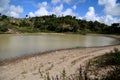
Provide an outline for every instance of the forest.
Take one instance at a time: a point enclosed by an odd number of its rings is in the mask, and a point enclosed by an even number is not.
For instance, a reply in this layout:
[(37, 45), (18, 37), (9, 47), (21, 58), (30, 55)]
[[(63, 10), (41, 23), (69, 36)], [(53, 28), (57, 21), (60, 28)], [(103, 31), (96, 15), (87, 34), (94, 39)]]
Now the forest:
[(0, 15), (0, 33), (23, 33), (28, 32), (26, 33), (42, 32), (49, 32), (66, 33), (74, 33), (83, 34), (92, 33), (109, 34), (120, 34), (120, 23), (114, 23), (110, 26), (107, 25), (103, 23), (101, 23), (97, 21), (89, 21), (78, 19), (74, 16), (66, 15), (68, 16), (63, 16), (59, 17), (53, 14), (51, 15), (35, 17), (29, 17), (29, 19), (27, 15), (26, 14), (26, 18), (15, 18), (4, 15)]

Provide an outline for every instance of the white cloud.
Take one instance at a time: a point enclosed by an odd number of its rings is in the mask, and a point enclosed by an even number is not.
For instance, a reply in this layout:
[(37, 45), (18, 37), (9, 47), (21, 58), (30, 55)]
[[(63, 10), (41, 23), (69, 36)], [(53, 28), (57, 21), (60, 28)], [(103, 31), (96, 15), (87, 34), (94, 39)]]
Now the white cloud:
[(13, 17), (19, 17), (19, 13), (20, 15), (23, 11), (23, 8), (21, 6), (17, 6), (11, 5), (8, 9), (7, 13), (6, 14)]
[(118, 1), (116, 0), (98, 0), (98, 4), (100, 5), (104, 5), (105, 6), (104, 11), (106, 14), (115, 16), (119, 16), (120, 14), (120, 3), (115, 3)]
[(29, 12), (28, 16), (29, 15), (31, 17), (35, 17), (35, 14), (33, 12)]
[[(73, 11), (76, 10), (77, 6), (75, 5), (74, 5), (70, 8), (64, 9), (64, 6), (62, 2), (60, 5), (56, 5), (52, 6), (50, 5), (46, 2), (40, 2), (42, 3), (38, 3), (38, 10), (37, 10), (34, 12), (29, 12), (29, 14), (28, 14), (30, 17), (41, 16), (54, 14), (58, 16), (63, 16), (61, 15), (65, 16), (68, 15), (77, 16), (78, 19), (86, 19), (88, 21), (98, 21), (102, 23), (104, 23), (108, 25), (112, 25), (111, 24), (116, 22), (120, 22), (120, 19), (112, 16), (113, 15), (109, 15), (107, 14), (103, 16), (98, 16), (95, 12), (95, 11), (94, 7), (90, 6), (92, 7), (89, 7), (88, 12), (86, 12), (85, 16), (81, 17), (80, 14), (78, 18), (78, 14)], [(106, 0), (101, 1), (103, 2), (99, 2), (99, 4), (103, 4), (106, 3)], [(54, 3), (58, 3), (56, 2), (58, 1), (54, 2)], [(113, 5), (113, 4), (114, 3), (110, 4)]]
[(27, 14), (31, 17), (40, 16), (48, 15), (49, 12), (44, 8), (41, 8), (36, 11), (34, 12), (29, 12), (29, 14)]
[(4, 11), (6, 10), (9, 4), (10, 0), (0, 0), (0, 13), (6, 13)]
[[(63, 11), (64, 6), (62, 5), (64, 4), (60, 4), (60, 5), (54, 7), (53, 6), (51, 10), (47, 8), (49, 6), (47, 5), (43, 5), (40, 7), (39, 8), (37, 11), (33, 12), (29, 12), (29, 14), (28, 14), (30, 17), (41, 16), (54, 14), (58, 16), (62, 16), (63, 15), (64, 16), (66, 15), (70, 15), (74, 16), (78, 14), (74, 13), (72, 9), (70, 8), (67, 9)], [(44, 2), (40, 3), (38, 4), (44, 4), (42, 3)], [(46, 4), (47, 4), (47, 3), (46, 2)]]
[(72, 9), (71, 8), (67, 8), (67, 9), (63, 11), (64, 6), (63, 5), (62, 3), (61, 5), (57, 6), (54, 8), (53, 9), (53, 14), (58, 15), (56, 16), (60, 16), (64, 15), (62, 16), (70, 15), (74, 16), (78, 14), (74, 13)]
[(89, 7), (89, 11), (86, 13), (85, 18), (86, 20), (91, 21), (89, 20), (94, 21), (98, 19), (95, 13), (94, 7)]
[(51, 3), (56, 4), (61, 2), (61, 0), (51, 0)]
[(60, 4), (60, 5), (53, 8), (53, 14), (56, 14), (58, 16), (62, 15), (63, 5), (64, 4)]
[(37, 16), (49, 15), (49, 13), (46, 8), (43, 7), (39, 9), (35, 12), (36, 17)]
[(113, 23), (119, 23), (120, 21), (120, 19), (118, 18), (116, 18), (110, 15), (101, 16), (97, 16), (97, 14), (95, 12), (94, 7), (89, 7), (89, 11), (86, 13), (85, 17), (82, 18), (85, 19), (88, 21), (96, 21), (107, 24), (107, 25), (111, 25)]
[(51, 3), (55, 4), (60, 3), (65, 3), (70, 4), (72, 0), (51, 0)]
[(50, 12), (48, 10), (48, 3), (46, 2), (40, 2), (42, 3), (38, 3), (38, 7), (39, 9), (34, 12), (29, 12), (28, 16), (29, 15), (31, 17), (39, 16), (50, 15)]
[(51, 0), (52, 5), (53, 4), (57, 4), (59, 3), (62, 4), (64, 3), (69, 4), (73, 4), (71, 5), (76, 4), (77, 6), (77, 4), (85, 2), (87, 0)]
[(119, 23), (120, 21), (120, 19), (118, 18), (113, 17), (110, 15), (105, 15), (107, 16), (103, 16), (99, 17), (99, 22), (104, 23), (108, 25), (111, 25), (113, 23)]
[(17, 6), (11, 5), (9, 10), (17, 13), (22, 13), (23, 12), (23, 8), (21, 6)]
[(76, 10), (77, 6), (75, 4), (72, 8), (75, 10)]
[(48, 3), (46, 2), (41, 2), (43, 3), (38, 3), (38, 6), (39, 8), (43, 7), (47, 7)]
[(20, 15), (18, 13), (11, 11), (7, 13), (9, 16), (14, 17), (18, 17)]
[(71, 4), (69, 3), (73, 0), (64, 0), (62, 1), (68, 4)]
[(0, 0), (0, 13), (10, 16), (15, 17), (19, 17), (19, 15), (23, 12), (23, 8), (21, 6), (9, 5), (10, 0)]
[(63, 13), (64, 16), (68, 15), (75, 16), (78, 14), (74, 13), (72, 9), (68, 8), (69, 9), (66, 9)]

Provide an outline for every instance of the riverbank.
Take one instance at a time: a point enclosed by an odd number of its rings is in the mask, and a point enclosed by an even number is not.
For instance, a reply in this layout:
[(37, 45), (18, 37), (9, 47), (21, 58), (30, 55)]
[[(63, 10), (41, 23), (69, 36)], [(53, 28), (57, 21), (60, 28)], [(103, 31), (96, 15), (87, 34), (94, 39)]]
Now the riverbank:
[[(50, 76), (60, 75), (64, 68), (65, 69), (67, 74), (68, 75), (73, 74), (80, 66), (80, 65), (84, 66), (86, 62), (95, 57), (100, 56), (106, 53), (107, 52), (109, 52), (114, 49), (112, 48), (116, 48), (120, 49), (120, 45), (119, 44), (117, 45), (107, 46), (99, 47), (93, 48), (95, 47), (87, 48), (81, 48), (67, 49), (51, 51), (45, 52), (41, 54), (38, 54), (27, 56), (22, 57), (7, 61), (2, 61), (4, 62), (0, 63), (0, 80), (44, 80), (42, 76), (41, 78), (41, 74), (43, 77), (48, 71), (50, 74)], [(109, 35), (101, 35), (104, 36), (111, 37), (120, 40), (120, 37), (118, 36), (113, 35), (107, 36)], [(63, 35), (65, 34), (60, 34)], [(95, 35), (94, 33), (93, 35)]]
[(43, 76), (44, 75), (48, 72), (49, 72), (51, 76), (54, 75), (59, 75), (62, 71), (64, 68), (68, 74), (68, 75), (75, 72), (77, 68), (79, 68), (80, 65), (84, 66), (85, 63), (90, 59), (94, 58), (94, 57), (102, 55), (106, 53), (107, 52), (109, 52), (114, 49), (113, 48), (117, 47), (116, 48), (120, 49), (120, 45), (115, 45), (117, 46), (100, 47), (96, 48), (83, 48), (73, 49), (65, 50), (55, 51), (49, 52), (45, 54), (33, 56), (25, 58), (19, 59), (16, 61), (10, 62), (9, 64), (1, 65), (0, 68), (0, 79), (3, 80), (43, 80), (41, 76), (41, 72)]

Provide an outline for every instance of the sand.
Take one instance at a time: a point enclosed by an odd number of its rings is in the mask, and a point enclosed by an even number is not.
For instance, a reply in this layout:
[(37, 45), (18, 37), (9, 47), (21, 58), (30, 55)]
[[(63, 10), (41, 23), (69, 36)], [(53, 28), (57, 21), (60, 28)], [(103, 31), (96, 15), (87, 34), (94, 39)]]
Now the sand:
[(0, 68), (0, 80), (44, 80), (41, 76), (45, 74), (47, 73), (45, 72), (49, 72), (51, 77), (52, 76), (53, 76), (61, 74), (61, 73), (65, 68), (67, 75), (74, 73), (81, 64), (83, 66), (88, 60), (94, 58), (94, 57), (102, 55), (106, 53), (107, 52), (109, 52), (115, 48), (115, 47), (120, 49), (120, 45), (117, 45), (115, 46), (102, 47), (96, 48), (86, 48), (72, 49), (66, 50), (54, 51), (46, 53), (42, 55), (38, 55), (31, 57), (23, 59), (22, 59), (8, 63), (8, 64), (1, 65)]

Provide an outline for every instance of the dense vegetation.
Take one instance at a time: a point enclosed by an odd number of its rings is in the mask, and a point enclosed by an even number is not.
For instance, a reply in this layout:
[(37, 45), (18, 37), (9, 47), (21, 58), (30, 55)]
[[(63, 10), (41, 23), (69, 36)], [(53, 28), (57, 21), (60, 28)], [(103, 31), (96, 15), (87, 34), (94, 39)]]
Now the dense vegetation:
[(65, 70), (64, 68), (60, 75), (52, 76), (51, 77), (49, 73), (45, 73), (47, 74), (43, 76), (41, 72), (39, 72), (41, 76), (44, 80), (120, 80), (120, 51), (116, 48), (115, 47), (114, 51), (112, 51), (108, 53), (107, 53), (104, 55), (91, 60), (91, 61), (88, 62), (84, 68), (84, 70), (82, 67), (78, 68), (76, 72), (73, 74), (72, 72), (71, 75), (68, 76), (66, 71)]
[(120, 34), (120, 30), (119, 23), (115, 23), (110, 26), (106, 25), (102, 23), (100, 23), (97, 21), (91, 22), (93, 21), (88, 21), (84, 20), (76, 19), (77, 18), (69, 15), (60, 17), (58, 17), (55, 15), (43, 16), (39, 17), (25, 18), (20, 19), (16, 18), (12, 18), (4, 15), (1, 15), (0, 18), (0, 32), (3, 33), (7, 32), (11, 33), (20, 32), (60, 32), (58, 33), (65, 32), (78, 33), (82, 34), (91, 33), (96, 33), (113, 34)]

